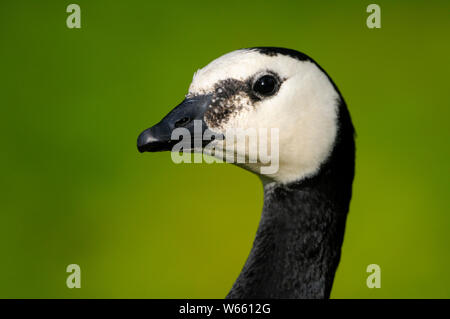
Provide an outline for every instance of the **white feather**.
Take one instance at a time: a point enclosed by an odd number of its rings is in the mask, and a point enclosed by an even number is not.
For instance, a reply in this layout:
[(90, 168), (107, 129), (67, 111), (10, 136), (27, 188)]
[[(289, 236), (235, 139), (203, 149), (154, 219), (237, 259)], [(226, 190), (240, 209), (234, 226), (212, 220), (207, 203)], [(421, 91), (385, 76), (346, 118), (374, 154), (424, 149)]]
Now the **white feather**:
[[(244, 107), (237, 115), (232, 117), (217, 130), (225, 133), (226, 129), (271, 128), (279, 128), (279, 171), (266, 177), (281, 183), (286, 183), (302, 179), (315, 174), (331, 152), (337, 133), (337, 116), (339, 95), (326, 75), (313, 63), (309, 61), (301, 61), (291, 57), (279, 54), (275, 56), (265, 55), (253, 50), (244, 49), (229, 53), (213, 61), (205, 67), (196, 72), (189, 89), (189, 95), (209, 93), (219, 81), (231, 78), (239, 80), (244, 80), (256, 74), (271, 71), (276, 73), (284, 80), (277, 94), (256, 103), (250, 107)], [(250, 164), (243, 167), (258, 173), (262, 164)], [(252, 103), (248, 99), (245, 103)]]

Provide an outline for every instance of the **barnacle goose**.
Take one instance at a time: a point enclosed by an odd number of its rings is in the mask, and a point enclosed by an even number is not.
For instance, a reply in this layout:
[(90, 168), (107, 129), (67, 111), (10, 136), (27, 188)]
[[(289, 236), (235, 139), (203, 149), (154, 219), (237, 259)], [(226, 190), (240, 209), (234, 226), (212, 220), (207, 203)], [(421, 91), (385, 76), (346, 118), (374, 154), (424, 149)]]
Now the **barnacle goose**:
[[(340, 258), (347, 214), (352, 192), (355, 155), (354, 131), (350, 115), (345, 102), (336, 86), (328, 75), (313, 59), (295, 50), (272, 47), (257, 47), (234, 51), (220, 57), (196, 72), (185, 99), (157, 124), (141, 133), (138, 139), (139, 152), (171, 151), (176, 141), (170, 138), (173, 131), (181, 127), (193, 132), (195, 122), (201, 121), (203, 131), (210, 130), (222, 136), (210, 143), (226, 142), (222, 146), (226, 154), (233, 143), (227, 140), (227, 130), (235, 128), (247, 129), (278, 128), (278, 170), (262, 174), (262, 169), (267, 163), (258, 162), (238, 164), (246, 169), (260, 175), (264, 188), (264, 204), (260, 222), (250, 254), (239, 276), (226, 298), (328, 298)], [(248, 156), (246, 148), (230, 148), (234, 155)], [(200, 149), (205, 149), (210, 140), (200, 143)], [(192, 137), (191, 146), (196, 142)], [(197, 147), (190, 150), (199, 151)]]

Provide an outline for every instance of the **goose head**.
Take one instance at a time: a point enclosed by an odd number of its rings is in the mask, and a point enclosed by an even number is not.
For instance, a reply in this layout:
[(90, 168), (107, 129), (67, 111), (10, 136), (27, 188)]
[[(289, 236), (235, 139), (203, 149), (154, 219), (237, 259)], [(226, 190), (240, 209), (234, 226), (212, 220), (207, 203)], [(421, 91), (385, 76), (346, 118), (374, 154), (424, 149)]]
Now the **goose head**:
[(245, 161), (239, 165), (260, 175), (264, 181), (273, 181), (277, 183), (288, 183), (316, 175), (322, 164), (329, 158), (336, 140), (339, 125), (338, 120), (339, 109), (342, 99), (338, 91), (326, 73), (310, 58), (304, 54), (293, 50), (277, 48), (254, 48), (239, 50), (223, 55), (195, 73), (185, 99), (156, 125), (142, 132), (138, 139), (138, 147), (139, 151), (170, 151), (177, 141), (173, 139), (173, 131), (178, 128), (188, 129), (194, 136), (194, 124), (199, 123), (202, 133), (209, 131), (222, 138), (202, 140), (201, 151), (209, 155), (212, 148), (219, 149), (219, 142), (223, 153), (210, 154), (223, 158), (224, 153), (249, 159), (249, 147), (236, 147), (237, 139), (229, 140), (230, 132), (248, 134), (256, 134), (258, 147), (266, 147), (271, 156), (271, 162), (263, 162), (256, 153), (256, 162)]

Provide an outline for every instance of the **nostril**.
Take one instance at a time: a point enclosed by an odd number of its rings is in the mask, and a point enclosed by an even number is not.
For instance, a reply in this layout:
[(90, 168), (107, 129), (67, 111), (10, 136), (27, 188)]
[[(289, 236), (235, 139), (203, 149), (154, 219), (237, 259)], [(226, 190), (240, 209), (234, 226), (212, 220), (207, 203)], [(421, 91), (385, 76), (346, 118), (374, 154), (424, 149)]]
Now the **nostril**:
[(183, 117), (183, 118), (179, 120), (175, 123), (175, 127), (182, 127), (186, 125), (191, 122), (191, 118), (187, 117)]

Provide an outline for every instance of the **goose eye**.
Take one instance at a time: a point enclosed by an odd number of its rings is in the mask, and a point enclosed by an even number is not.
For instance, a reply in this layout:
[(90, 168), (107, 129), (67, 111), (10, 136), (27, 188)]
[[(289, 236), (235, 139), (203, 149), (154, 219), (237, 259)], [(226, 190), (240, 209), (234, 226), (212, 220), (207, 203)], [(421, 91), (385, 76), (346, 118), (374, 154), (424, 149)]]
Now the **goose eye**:
[(253, 91), (258, 94), (264, 96), (269, 96), (274, 94), (277, 86), (277, 81), (274, 76), (269, 75), (265, 75), (261, 77), (254, 83), (253, 87)]

